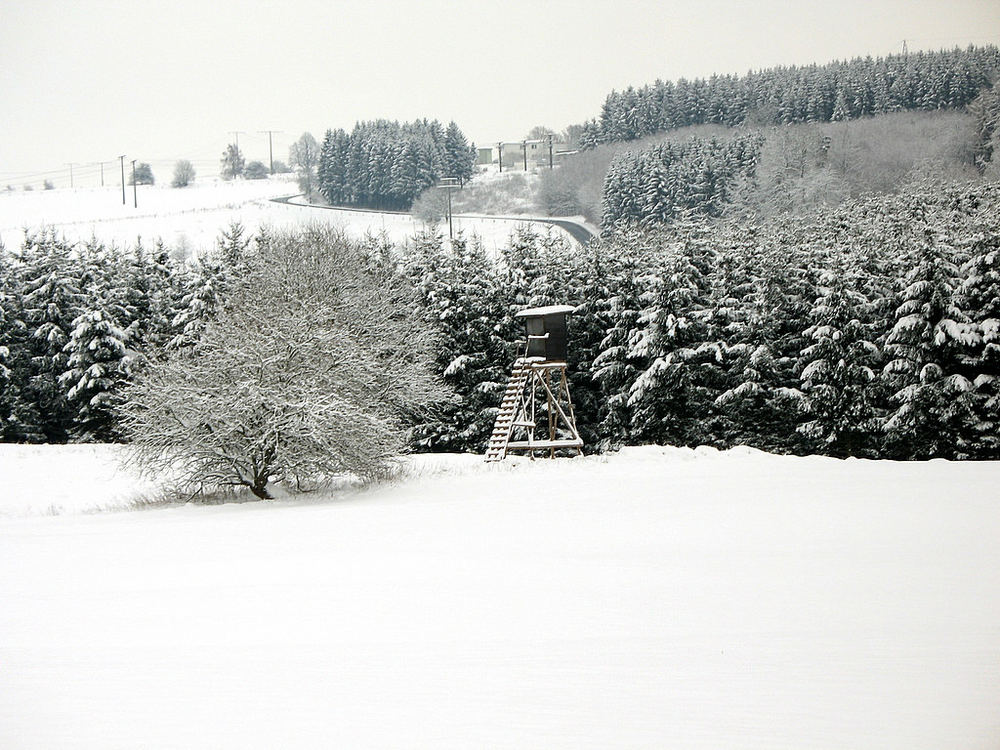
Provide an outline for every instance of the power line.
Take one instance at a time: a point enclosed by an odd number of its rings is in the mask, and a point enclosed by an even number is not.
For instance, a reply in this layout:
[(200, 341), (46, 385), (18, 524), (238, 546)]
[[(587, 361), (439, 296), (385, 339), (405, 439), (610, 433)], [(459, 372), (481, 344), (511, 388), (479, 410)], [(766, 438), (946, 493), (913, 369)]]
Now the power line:
[(68, 170), (64, 168), (54, 170), (27, 172), (28, 171), (0, 173), (0, 178), (5, 179), (12, 179), (17, 180), (38, 177), (43, 177), (51, 175), (58, 175), (67, 174)]

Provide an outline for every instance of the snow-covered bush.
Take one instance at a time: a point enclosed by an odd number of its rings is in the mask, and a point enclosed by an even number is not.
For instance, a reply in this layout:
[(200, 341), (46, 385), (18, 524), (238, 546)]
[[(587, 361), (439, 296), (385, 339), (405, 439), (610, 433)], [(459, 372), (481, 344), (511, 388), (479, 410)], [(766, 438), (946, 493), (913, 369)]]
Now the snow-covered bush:
[(274, 481), (314, 482), (344, 471), (367, 478), (382, 472), (404, 444), (403, 418), (443, 398), (447, 391), (431, 373), (430, 331), (412, 309), (413, 289), (391, 266), (371, 260), (360, 247), (327, 229), (313, 228), (298, 234), (266, 235), (245, 258), (242, 276), (231, 280), (226, 303), (202, 331), (196, 345), (175, 350), (162, 360), (151, 360), (127, 390), (123, 425), (141, 467), (148, 473), (173, 472), (187, 488), (227, 485), (248, 487), (257, 497), (268, 498), (268, 484)]
[(186, 160), (178, 160), (175, 165), (173, 177), (171, 184), (172, 187), (177, 188), (185, 187), (194, 181), (196, 173), (194, 167), (190, 161)]

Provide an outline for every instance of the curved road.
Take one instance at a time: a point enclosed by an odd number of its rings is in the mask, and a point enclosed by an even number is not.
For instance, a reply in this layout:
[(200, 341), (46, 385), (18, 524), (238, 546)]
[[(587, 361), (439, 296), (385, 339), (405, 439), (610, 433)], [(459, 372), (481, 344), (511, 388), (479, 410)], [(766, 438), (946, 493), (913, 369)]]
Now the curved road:
[[(481, 219), (498, 219), (514, 221), (529, 221), (549, 224), (563, 229), (582, 245), (586, 244), (597, 235), (590, 227), (583, 222), (572, 219), (558, 219), (546, 217), (534, 217), (491, 215), (465, 214), (454, 214), (454, 218)], [(377, 214), (410, 215), (408, 211), (376, 211), (368, 209), (335, 206), (307, 203), (293, 203), (293, 199), (301, 197), (304, 193), (269, 199), (273, 202), (297, 206), (340, 211)]]

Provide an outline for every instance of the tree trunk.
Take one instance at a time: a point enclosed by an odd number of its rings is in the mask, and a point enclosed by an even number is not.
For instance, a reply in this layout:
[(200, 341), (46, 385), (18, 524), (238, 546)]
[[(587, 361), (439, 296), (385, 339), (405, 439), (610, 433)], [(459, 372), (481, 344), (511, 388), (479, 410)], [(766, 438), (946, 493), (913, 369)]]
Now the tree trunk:
[(260, 499), (273, 499), (273, 498), (266, 488), (266, 478), (265, 480), (259, 481), (250, 487), (251, 492)]

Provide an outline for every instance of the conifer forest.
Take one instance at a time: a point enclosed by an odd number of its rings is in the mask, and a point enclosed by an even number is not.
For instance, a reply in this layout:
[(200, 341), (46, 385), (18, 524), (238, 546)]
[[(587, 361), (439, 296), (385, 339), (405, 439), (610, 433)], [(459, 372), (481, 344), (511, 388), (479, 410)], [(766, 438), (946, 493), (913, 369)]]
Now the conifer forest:
[(608, 94), (599, 116), (585, 123), (580, 146), (590, 149), (600, 144), (635, 140), (651, 134), (687, 126), (712, 123), (729, 126), (841, 121), (903, 110), (932, 110), (962, 108), (974, 101), (983, 88), (993, 83), (1000, 64), (1000, 49), (994, 46), (974, 47), (963, 49), (861, 58), (818, 65), (777, 67), (735, 75), (714, 75), (707, 79), (661, 81), (645, 86)]
[(454, 121), (445, 128), (437, 121), (418, 121), (402, 123), (380, 120), (357, 124), (350, 134), (341, 129), (327, 131), (321, 149), (318, 173), (319, 191), (330, 204), (392, 210), (407, 210), (419, 194), (436, 184), (441, 177), (452, 177), (464, 182), (471, 178), (475, 161), (475, 151)]

